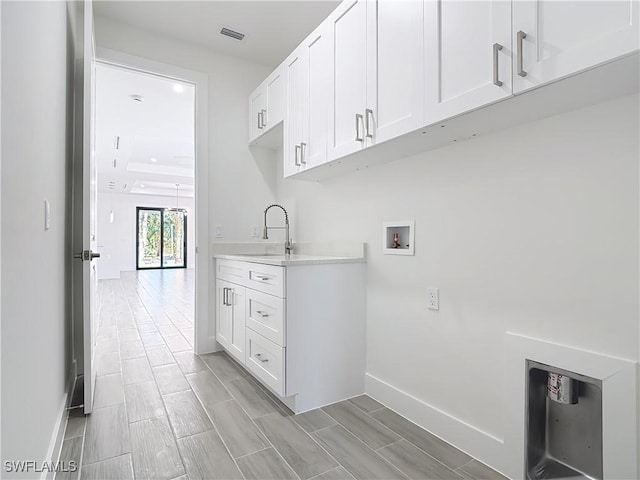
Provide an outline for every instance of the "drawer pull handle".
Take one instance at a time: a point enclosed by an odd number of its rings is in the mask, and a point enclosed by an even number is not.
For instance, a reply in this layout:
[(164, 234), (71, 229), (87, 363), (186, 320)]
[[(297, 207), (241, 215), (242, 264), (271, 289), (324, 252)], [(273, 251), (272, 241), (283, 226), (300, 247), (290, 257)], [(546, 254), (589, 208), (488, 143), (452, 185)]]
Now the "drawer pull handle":
[(270, 279), (270, 277), (261, 275), (254, 275), (254, 279), (255, 278), (261, 281), (266, 281)]
[[(372, 131), (373, 125), (373, 110), (369, 109), (365, 109), (365, 131), (366, 137), (371, 138), (373, 138), (373, 133), (371, 133), (370, 128)], [(370, 121), (371, 118), (371, 123)]]
[(518, 31), (517, 34), (517, 74), (522, 77), (525, 77), (527, 74), (523, 67), (523, 39), (527, 37), (527, 34), (523, 31)]
[(256, 314), (260, 315), (263, 318), (269, 317), (269, 314), (266, 313), (262, 311), (256, 311)]
[(356, 114), (355, 117), (355, 125), (356, 133), (355, 140), (360, 142), (364, 142), (364, 136), (361, 136), (360, 131), (360, 126), (362, 122), (363, 124), (363, 115), (361, 114)]
[(265, 363), (269, 361), (269, 359), (267, 358), (263, 358), (261, 353), (256, 353), (255, 356), (260, 362)]
[(498, 52), (503, 49), (503, 46), (497, 43), (493, 43), (493, 84), (499, 87), (503, 85), (503, 82), (499, 80), (499, 67)]

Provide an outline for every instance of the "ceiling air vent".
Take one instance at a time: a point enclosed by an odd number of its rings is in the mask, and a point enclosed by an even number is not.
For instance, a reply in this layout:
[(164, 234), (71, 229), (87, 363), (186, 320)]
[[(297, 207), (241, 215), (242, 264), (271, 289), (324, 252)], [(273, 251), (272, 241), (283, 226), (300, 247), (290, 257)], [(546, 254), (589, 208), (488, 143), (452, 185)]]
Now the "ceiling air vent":
[(233, 38), (237, 40), (242, 40), (245, 36), (244, 34), (230, 29), (225, 27), (223, 27), (220, 32), (220, 34)]

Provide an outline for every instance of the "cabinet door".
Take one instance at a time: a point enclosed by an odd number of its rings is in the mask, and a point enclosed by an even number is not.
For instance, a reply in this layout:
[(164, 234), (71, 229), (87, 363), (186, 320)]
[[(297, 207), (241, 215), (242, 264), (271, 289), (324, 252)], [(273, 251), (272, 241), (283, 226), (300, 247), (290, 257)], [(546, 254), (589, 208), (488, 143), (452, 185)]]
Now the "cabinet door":
[(227, 349), (240, 363), (245, 364), (245, 326), (246, 322), (245, 315), (245, 288), (231, 284), (229, 292), (227, 296), (228, 307), (230, 310), (230, 336)]
[(367, 116), (365, 122), (368, 143), (373, 144), (387, 140), (422, 127), (424, 123), (424, 67), (425, 63), (424, 48), (424, 0), (378, 0), (369, 4), (369, 13), (370, 23), (367, 61), (368, 75)]
[[(524, 0), (513, 2), (513, 38), (515, 51), (513, 75), (514, 81), (514, 92), (519, 92), (589, 68), (635, 51), (640, 47), (638, 20), (639, 1), (635, 0), (567, 1), (551, 0)], [(516, 57), (521, 43), (521, 58)], [(523, 38), (518, 36), (518, 31), (527, 35)]]
[(511, 2), (502, 0), (471, 1), (449, 0), (425, 1), (426, 89), (425, 123), (428, 125), (502, 99), (512, 94), (511, 70)]
[(223, 280), (217, 279), (216, 282), (216, 303), (217, 307), (216, 324), (216, 341), (225, 348), (229, 348), (231, 336), (231, 316), (232, 312), (228, 305), (228, 292), (232, 284)]
[(330, 98), (328, 129), (328, 159), (332, 160), (352, 153), (364, 147), (364, 116), (366, 105), (367, 72), (366, 67), (367, 35), (367, 0), (344, 0), (331, 15), (328, 20), (329, 33), (331, 41), (330, 53), (331, 61), (329, 71), (330, 77), (329, 100)]
[(260, 88), (254, 92), (250, 98), (249, 104), (249, 111), (250, 118), (249, 127), (250, 125), (249, 140), (252, 141), (264, 132), (264, 114), (266, 103), (266, 96), (263, 89)]
[(300, 159), (302, 146), (303, 124), (303, 114), (304, 74), (303, 57), (304, 49), (299, 49), (285, 61), (285, 71), (287, 87), (286, 102), (286, 121), (284, 125), (284, 140), (283, 155), (284, 161), (283, 176), (287, 177), (298, 172), (301, 165)]
[(263, 122), (264, 126), (264, 131), (267, 131), (278, 123), (283, 120), (284, 116), (285, 102), (285, 83), (282, 77), (282, 70), (279, 66), (270, 76), (266, 82), (266, 105), (263, 112), (264, 118)]
[(313, 167), (325, 163), (327, 159), (327, 123), (329, 103), (329, 82), (328, 69), (330, 64), (328, 52), (329, 44), (326, 23), (324, 23), (308, 37), (303, 45), (304, 49), (304, 75), (305, 85), (303, 97), (303, 130), (300, 161), (303, 169)]

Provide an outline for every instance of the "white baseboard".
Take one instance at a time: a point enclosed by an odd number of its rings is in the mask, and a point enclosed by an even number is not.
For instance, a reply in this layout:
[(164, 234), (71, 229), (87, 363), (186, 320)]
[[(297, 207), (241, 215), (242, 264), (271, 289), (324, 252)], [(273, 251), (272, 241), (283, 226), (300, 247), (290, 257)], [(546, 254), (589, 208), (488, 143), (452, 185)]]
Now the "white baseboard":
[[(60, 407), (54, 430), (52, 434), (46, 457), (48, 461), (54, 463), (59, 460), (62, 448), (67, 421), (67, 408), (72, 398), (75, 381), (77, 374), (77, 363), (74, 358), (70, 368), (68, 385)], [(52, 480), (55, 476), (55, 472), (51, 471), (43, 471), (41, 475), (41, 480)]]
[(465, 422), (423, 401), (368, 373), (365, 376), (365, 393), (407, 419), (494, 469), (498, 471), (504, 471), (503, 465), (504, 441)]

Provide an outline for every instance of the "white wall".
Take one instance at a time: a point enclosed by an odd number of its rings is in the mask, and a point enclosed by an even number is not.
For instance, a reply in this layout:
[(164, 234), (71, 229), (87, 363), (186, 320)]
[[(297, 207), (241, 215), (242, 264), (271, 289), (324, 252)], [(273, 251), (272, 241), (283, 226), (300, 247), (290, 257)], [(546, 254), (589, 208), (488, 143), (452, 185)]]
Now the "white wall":
[[(66, 2), (2, 2), (2, 53), (1, 108), (2, 144), (1, 213), (2, 341), (2, 460), (46, 461), (64, 407), (70, 356), (70, 312), (68, 300), (70, 252), (69, 245), (69, 179), (70, 155), (67, 132), (71, 125), (68, 84), (73, 66), (70, 42), (68, 38)], [(44, 231), (44, 199), (51, 203), (51, 230)], [(6, 474), (16, 479), (18, 474)]]
[[(98, 229), (99, 249), (101, 256), (97, 265), (99, 279), (120, 278), (120, 271), (131, 271), (136, 269), (136, 207), (144, 207), (175, 208), (177, 198), (160, 196), (104, 193), (98, 193)], [(187, 218), (187, 268), (193, 268), (195, 263), (194, 206), (193, 198), (183, 198), (178, 199), (180, 208), (186, 208), (190, 214)], [(110, 214), (113, 210), (114, 222), (110, 223)]]
[[(292, 221), (300, 241), (363, 240), (370, 244), (368, 264), (368, 372), (437, 409), (499, 439), (503, 437), (504, 339), (507, 330), (629, 359), (639, 358), (639, 166), (638, 99), (635, 95), (528, 124), (318, 184), (288, 180), (279, 180), (278, 200), (297, 212)], [(382, 222), (407, 219), (416, 220), (415, 257), (382, 255)], [(440, 312), (426, 309), (426, 288), (440, 287)]]

